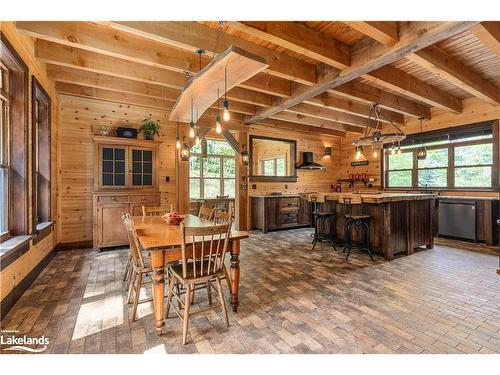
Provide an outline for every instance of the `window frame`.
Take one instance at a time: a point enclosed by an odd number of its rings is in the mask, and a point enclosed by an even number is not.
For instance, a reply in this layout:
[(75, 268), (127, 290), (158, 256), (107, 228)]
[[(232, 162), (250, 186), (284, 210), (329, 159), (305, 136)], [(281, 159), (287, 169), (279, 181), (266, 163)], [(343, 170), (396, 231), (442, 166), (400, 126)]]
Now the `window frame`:
[(9, 105), (8, 138), (8, 192), (8, 223), (7, 232), (3, 232), (0, 237), (2, 242), (12, 237), (29, 235), (29, 154), (28, 142), (29, 132), (29, 71), (27, 66), (2, 32), (0, 32), (0, 49), (1, 63), (9, 72)]
[[(286, 177), (284, 176), (279, 176), (277, 173), (278, 168), (277, 165), (278, 160), (284, 160), (284, 166), (285, 170), (287, 169), (286, 160), (286, 156), (281, 156), (277, 157), (273, 157), (265, 159), (261, 159), (260, 171), (260, 175), (267, 177)], [(271, 175), (265, 175), (264, 170), (265, 172), (265, 165), (264, 167), (265, 162), (269, 162), (267, 161), (272, 161), (273, 163), (273, 174)]]
[[(400, 190), (404, 189), (419, 190), (452, 191), (498, 191), (498, 125), (498, 120), (492, 124), (492, 134), (491, 138), (451, 142), (444, 144), (430, 146), (426, 147), (427, 151), (438, 149), (448, 149), (448, 163), (447, 167), (426, 168), (418, 168), (418, 160), (416, 157), (416, 151), (420, 145), (402, 150), (402, 153), (407, 152), (413, 152), (412, 185), (403, 187), (389, 187), (389, 172), (394, 170), (388, 170), (390, 150), (384, 148), (384, 156), (381, 161), (382, 163), (382, 178), (384, 190)], [(454, 157), (456, 147), (479, 145), (480, 144), (492, 144), (492, 164), (487, 164), (460, 166), (456, 167)], [(458, 168), (473, 167), (491, 167), (491, 187), (474, 186), (468, 187), (455, 187), (455, 170)], [(447, 186), (443, 187), (423, 186), (418, 186), (418, 170), (428, 170), (430, 169), (447, 169)]]
[[(191, 180), (195, 179), (199, 180), (200, 184), (200, 193), (198, 198), (193, 198), (189, 195), (189, 200), (204, 199), (214, 199), (217, 197), (205, 197), (204, 190), (204, 180), (220, 180), (220, 185), (219, 194), (220, 196), (227, 195), (224, 189), (224, 184), (225, 180), (234, 180), (235, 186), (234, 197), (230, 197), (231, 199), (235, 198), (236, 194), (236, 152), (234, 156), (229, 155), (219, 154), (215, 154), (207, 153), (206, 158), (211, 157), (219, 159), (220, 177), (204, 177), (204, 168), (203, 157), (201, 152), (191, 152), (190, 157), (198, 157), (200, 160), (200, 176), (195, 177), (191, 177), (191, 170), (189, 165), (189, 182), (191, 185)], [(226, 177), (224, 174), (224, 163), (223, 165), (225, 159), (230, 159), (234, 160), (235, 168), (235, 177)], [(219, 139), (207, 139), (207, 141), (218, 141), (222, 141)]]
[[(36, 235), (35, 243), (40, 241), (52, 231), (53, 222), (52, 217), (52, 163), (51, 154), (52, 147), (51, 138), (52, 112), (52, 102), (49, 95), (35, 76), (32, 76), (32, 88), (31, 92), (32, 114), (32, 233)], [(39, 95), (44, 100), (47, 107), (47, 115), (45, 121), (47, 125), (47, 130), (46, 135), (48, 139), (48, 150), (47, 154), (49, 170), (48, 198), (47, 215), (46, 220), (38, 221), (39, 211), (38, 182), (38, 175), (40, 156), (38, 144), (39, 138), (39, 125), (37, 109), (38, 109), (38, 99)]]

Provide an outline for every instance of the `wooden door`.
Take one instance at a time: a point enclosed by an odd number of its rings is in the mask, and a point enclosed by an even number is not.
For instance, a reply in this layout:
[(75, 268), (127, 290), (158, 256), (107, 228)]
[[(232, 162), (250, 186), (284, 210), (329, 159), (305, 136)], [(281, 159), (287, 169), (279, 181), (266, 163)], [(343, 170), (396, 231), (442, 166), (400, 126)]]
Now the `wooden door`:
[(121, 218), (122, 214), (129, 211), (129, 203), (114, 203), (112, 204), (100, 204), (98, 207), (98, 240), (99, 242), (98, 247), (115, 246), (124, 245), (128, 243), (127, 232)]

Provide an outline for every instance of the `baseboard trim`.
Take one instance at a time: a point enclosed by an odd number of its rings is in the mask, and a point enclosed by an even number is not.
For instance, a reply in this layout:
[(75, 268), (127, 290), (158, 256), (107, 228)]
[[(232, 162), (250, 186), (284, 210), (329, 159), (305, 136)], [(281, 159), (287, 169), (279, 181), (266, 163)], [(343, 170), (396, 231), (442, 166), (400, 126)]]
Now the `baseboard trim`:
[(3, 319), (25, 292), (35, 280), (55, 255), (58, 249), (54, 249), (46, 255), (30, 272), (0, 303), (0, 319)]
[(85, 248), (91, 248), (93, 247), (93, 243), (90, 239), (86, 241), (81, 241), (64, 243), (60, 243), (56, 246), (56, 250), (58, 251), (63, 250), (80, 249)]

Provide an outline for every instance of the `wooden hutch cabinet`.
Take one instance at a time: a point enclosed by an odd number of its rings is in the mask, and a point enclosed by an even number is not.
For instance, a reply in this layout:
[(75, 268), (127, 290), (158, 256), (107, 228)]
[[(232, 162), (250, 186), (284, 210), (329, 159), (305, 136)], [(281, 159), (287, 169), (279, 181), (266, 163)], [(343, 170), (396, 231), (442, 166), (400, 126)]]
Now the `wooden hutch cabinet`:
[(93, 204), (93, 247), (97, 250), (107, 247), (126, 245), (129, 241), (121, 217), (122, 213), (127, 212), (134, 216), (142, 215), (142, 206), (160, 206), (160, 194), (158, 188), (158, 176), (159, 164), (158, 157), (160, 141), (147, 141), (114, 137), (94, 137), (94, 181)]

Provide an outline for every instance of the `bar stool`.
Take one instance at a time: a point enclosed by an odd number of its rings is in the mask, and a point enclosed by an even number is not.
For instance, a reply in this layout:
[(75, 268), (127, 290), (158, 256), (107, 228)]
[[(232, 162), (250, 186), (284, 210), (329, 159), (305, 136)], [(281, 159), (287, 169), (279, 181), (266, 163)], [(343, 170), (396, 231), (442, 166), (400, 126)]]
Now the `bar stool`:
[[(318, 196), (311, 196), (310, 199), (312, 203), (313, 209), (313, 215), (314, 231), (312, 245), (313, 250), (318, 242), (326, 241), (330, 241), (335, 251), (336, 250), (335, 243), (335, 222), (336, 216), (334, 211), (323, 210), (320, 203), (324, 203), (324, 197), (319, 198)], [(325, 227), (328, 228), (328, 232), (325, 232)]]
[(345, 235), (345, 243), (344, 252), (348, 250), (346, 261), (349, 257), (353, 248), (352, 233), (353, 228), (363, 227), (363, 239), (362, 244), (358, 244), (360, 249), (366, 249), (372, 261), (375, 262), (371, 251), (370, 240), (370, 228), (369, 223), (371, 218), (372, 217), (365, 212), (357, 213), (353, 213), (353, 205), (361, 205), (361, 198), (358, 194), (351, 197), (343, 197), (343, 209), (345, 221), (344, 231)]

